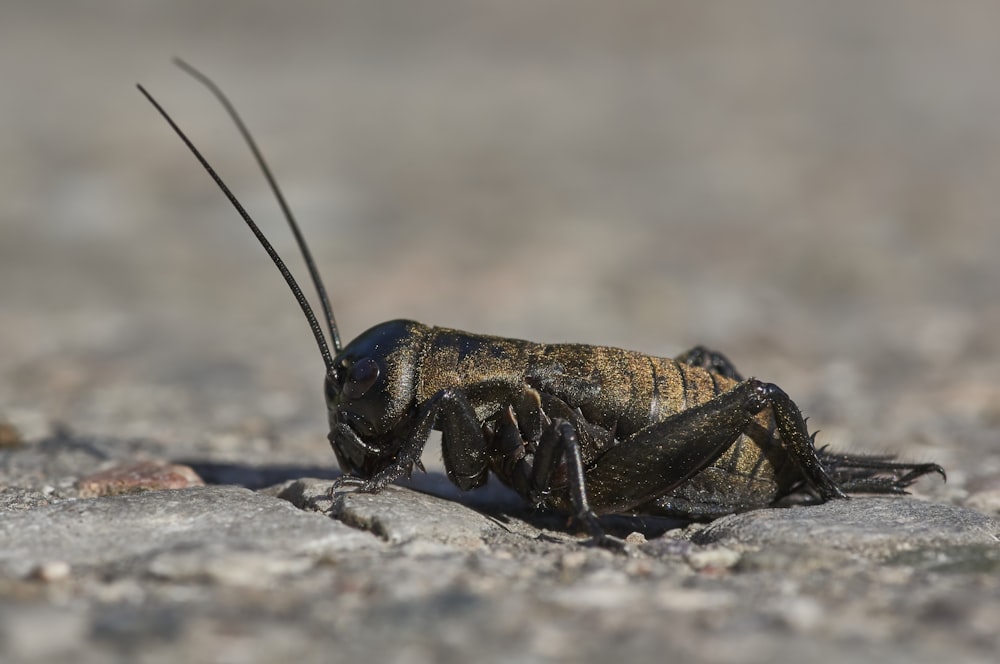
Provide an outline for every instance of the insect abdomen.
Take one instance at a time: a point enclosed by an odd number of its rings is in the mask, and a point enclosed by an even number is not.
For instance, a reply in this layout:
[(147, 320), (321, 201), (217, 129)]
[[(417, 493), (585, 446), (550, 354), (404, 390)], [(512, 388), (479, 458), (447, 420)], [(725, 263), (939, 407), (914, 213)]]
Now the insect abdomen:
[(466, 389), (477, 414), (483, 420), (489, 419), (529, 382), (528, 375), (549, 373), (594, 386), (593, 397), (570, 405), (581, 409), (587, 420), (615, 432), (616, 437), (623, 438), (649, 425), (704, 402), (733, 387), (736, 381), (695, 366), (614, 347), (573, 344), (545, 344), (434, 327), (428, 336), (418, 371), (416, 396), (419, 402), (429, 399), (440, 390), (455, 387)]
[(549, 357), (562, 359), (568, 370), (578, 377), (595, 381), (600, 385), (600, 391), (593, 403), (581, 405), (581, 409), (588, 420), (612, 430), (619, 439), (625, 438), (641, 429), (694, 406), (700, 405), (736, 385), (735, 381), (701, 368), (681, 363), (669, 358), (662, 358), (611, 347), (591, 346), (549, 346)]

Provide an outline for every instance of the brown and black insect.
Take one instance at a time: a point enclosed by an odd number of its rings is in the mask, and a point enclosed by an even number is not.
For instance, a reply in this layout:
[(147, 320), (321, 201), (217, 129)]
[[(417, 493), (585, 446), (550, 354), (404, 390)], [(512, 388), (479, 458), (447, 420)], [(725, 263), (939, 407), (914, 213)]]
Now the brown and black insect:
[(596, 542), (612, 542), (599, 525), (598, 515), (613, 513), (658, 515), (702, 519), (768, 506), (793, 493), (806, 492), (821, 501), (843, 498), (850, 492), (898, 494), (924, 474), (945, 472), (935, 463), (898, 463), (889, 456), (839, 454), (816, 448), (798, 407), (777, 385), (743, 378), (723, 355), (698, 347), (676, 358), (660, 358), (618, 348), (573, 344), (547, 344), (476, 334), (400, 320), (380, 323), (343, 347), (327, 295), (310, 252), (272, 174), (237, 112), (217, 86), (202, 74), (179, 60), (180, 66), (208, 87), (226, 108), (256, 157), (296, 238), (320, 298), (333, 352), (317, 319), (289, 270), (231, 191), (160, 105), (139, 86), (223, 191), (282, 273), (308, 320), (325, 365), (325, 391), (330, 429), (328, 437), (343, 473), (336, 486), (354, 485), (363, 492), (377, 492), (421, 463), (421, 455), (432, 429), (441, 430), (443, 463), (449, 480), (465, 491), (484, 485), (490, 471), (532, 505), (567, 512), (582, 522)]

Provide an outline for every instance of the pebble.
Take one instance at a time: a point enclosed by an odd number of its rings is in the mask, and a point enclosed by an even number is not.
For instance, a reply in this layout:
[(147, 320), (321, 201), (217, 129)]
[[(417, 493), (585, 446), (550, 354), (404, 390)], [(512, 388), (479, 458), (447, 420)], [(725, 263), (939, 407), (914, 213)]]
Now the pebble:
[(123, 464), (85, 476), (76, 482), (80, 498), (92, 498), (100, 496), (111, 496), (142, 491), (165, 490), (178, 489), (204, 485), (204, 482), (193, 469), (188, 466), (157, 461), (141, 461)]
[(30, 573), (29, 578), (49, 583), (61, 581), (70, 577), (72, 571), (70, 564), (64, 561), (49, 561), (38, 564)]

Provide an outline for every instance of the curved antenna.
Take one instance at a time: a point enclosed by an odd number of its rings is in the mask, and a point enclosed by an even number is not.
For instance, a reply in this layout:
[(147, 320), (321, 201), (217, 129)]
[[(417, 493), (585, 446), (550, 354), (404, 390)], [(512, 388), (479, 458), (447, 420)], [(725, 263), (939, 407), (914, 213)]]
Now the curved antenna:
[(221, 89), (207, 76), (180, 58), (174, 57), (173, 63), (204, 85), (219, 101), (230, 116), (244, 140), (247, 144), (278, 202), (282, 212), (292, 231), (319, 297), (320, 303), (325, 316), (332, 344), (335, 352), (339, 352), (342, 347), (338, 328), (326, 290), (315, 262), (292, 212), (263, 155), (235, 107)]
[(236, 197), (196, 147), (156, 100), (149, 94), (141, 84), (137, 84), (137, 88), (156, 109), (181, 139), (222, 191), (248, 226), (272, 260), (284, 278), (300, 306), (311, 328), (328, 373), (332, 373), (334, 369), (334, 361), (320, 325), (308, 301), (291, 273), (276, 251)]

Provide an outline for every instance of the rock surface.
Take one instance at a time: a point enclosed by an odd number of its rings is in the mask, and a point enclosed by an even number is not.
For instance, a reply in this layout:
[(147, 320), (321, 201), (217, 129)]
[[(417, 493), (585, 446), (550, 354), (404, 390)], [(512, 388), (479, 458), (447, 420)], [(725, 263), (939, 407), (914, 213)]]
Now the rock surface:
[[(705, 3), (585, 0), (310, 2), (89, 2), (2, 3), (0, 10), (0, 600), (0, 662), (29, 662), (632, 661), (853, 663), (994, 662), (1000, 649), (1000, 298), (1000, 84), (1000, 8), (980, 2)], [(223, 174), (296, 272), (303, 272), (262, 179), (228, 120), (205, 90), (168, 64), (175, 53), (206, 70), (231, 94), (274, 166), (326, 277), (345, 341), (377, 321), (400, 317), (519, 338), (615, 345), (669, 357), (701, 343), (725, 352), (745, 374), (780, 384), (804, 410), (822, 445), (942, 463), (949, 480), (921, 479), (912, 497), (872, 498), (746, 513), (700, 525), (641, 517), (607, 517), (606, 528), (629, 542), (632, 556), (586, 547), (564, 515), (535, 513), (496, 483), (466, 494), (447, 482), (433, 443), (423, 456), (428, 471), (376, 495), (328, 492), (337, 471), (326, 440), (319, 357), (288, 289), (213, 185), (131, 85), (140, 80), (162, 101)]]
[(695, 540), (700, 543), (723, 543), (764, 548), (773, 545), (799, 546), (808, 549), (822, 548), (882, 559), (904, 551), (962, 546), (990, 546), (1000, 542), (1000, 521), (971, 510), (952, 506), (935, 504), (899, 497), (871, 497), (782, 510), (762, 510), (720, 518), (698, 533)]
[(125, 570), (135, 566), (159, 576), (174, 577), (177, 566), (166, 561), (190, 561), (187, 574), (244, 574), (234, 569), (241, 558), (266, 566), (264, 560), (285, 561), (309, 554), (321, 559), (338, 551), (376, 546), (377, 540), (333, 520), (292, 509), (289, 504), (237, 487), (221, 486), (145, 493), (88, 500), (64, 500), (38, 509), (7, 514), (0, 524), (0, 567), (8, 576), (23, 577), (52, 561), (66, 562), (72, 569)]
[[(492, 515), (460, 502), (396, 486), (374, 495), (332, 490), (329, 480), (299, 479), (256, 492), (236, 486), (211, 486), (87, 498), (10, 487), (0, 517), (0, 587), (5, 661), (93, 661), (142, 652), (147, 658), (212, 656), (261, 661), (289, 653), (312, 660), (394, 652), (447, 660), (485, 650), (499, 658), (553, 659), (654, 658), (663, 653), (696, 661), (785, 659), (850, 641), (853, 657), (911, 658), (921, 662), (947, 654), (936, 635), (949, 632), (970, 657), (996, 646), (1000, 521), (966, 508), (902, 498), (858, 498), (815, 506), (764, 510), (726, 517), (709, 524), (666, 529), (642, 519), (608, 519), (610, 527), (639, 529), (628, 554), (590, 548), (551, 517), (511, 508)], [(18, 454), (36, 459), (29, 446), (0, 451), (5, 466)], [(724, 638), (702, 644), (690, 639), (691, 632), (725, 634)], [(78, 446), (63, 438), (65, 452), (74, 454)], [(50, 443), (48, 453), (58, 457), (64, 450)]]

